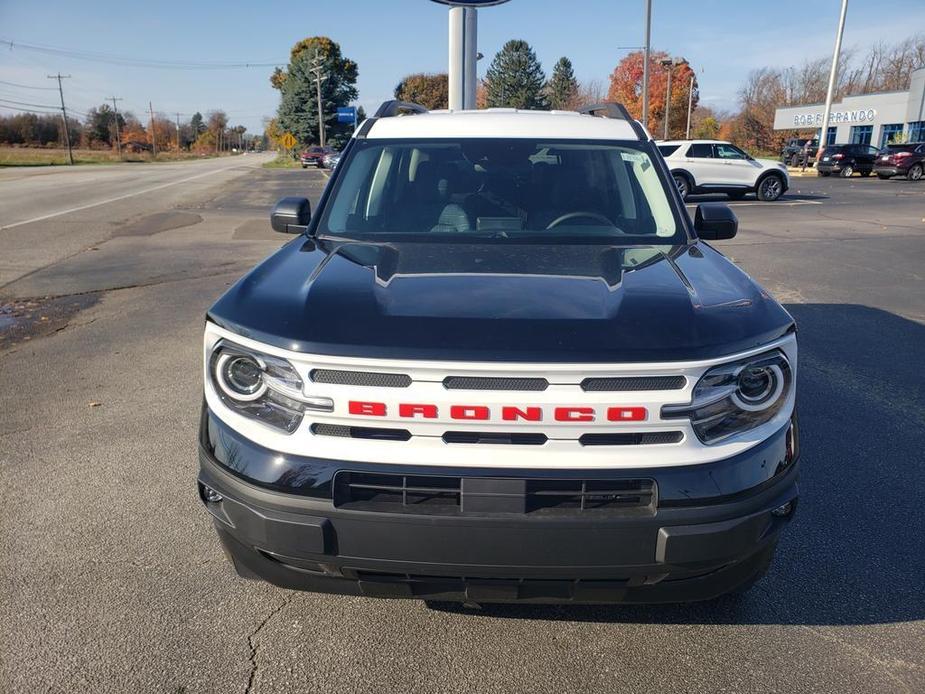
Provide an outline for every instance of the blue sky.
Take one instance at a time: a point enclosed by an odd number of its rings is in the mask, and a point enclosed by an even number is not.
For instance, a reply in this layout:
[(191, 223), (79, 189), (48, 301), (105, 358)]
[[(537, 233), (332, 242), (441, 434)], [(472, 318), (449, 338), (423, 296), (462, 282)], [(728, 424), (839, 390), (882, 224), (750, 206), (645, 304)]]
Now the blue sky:
[[(41, 14), (32, 2), (0, 0), (0, 38), (34, 44), (154, 60), (252, 62), (284, 62), (293, 43), (306, 36), (326, 35), (339, 42), (344, 53), (358, 62), (360, 102), (369, 110), (388, 97), (403, 74), (446, 69), (447, 9), (429, 0), (298, 0), (251, 3), (197, 1), (115, 2), (43, 0)], [(727, 109), (735, 105), (736, 91), (750, 70), (765, 66), (786, 66), (830, 54), (841, 0), (774, 0), (654, 0), (652, 46), (687, 58), (700, 73), (701, 103)], [(262, 118), (274, 113), (278, 94), (268, 84), (269, 67), (215, 71), (154, 69), (111, 65), (17, 49), (0, 45), (0, 80), (44, 87), (54, 85), (44, 75), (61, 70), (74, 76), (64, 84), (67, 101), (82, 112), (111, 95), (124, 97), (119, 107), (143, 113), (151, 100), (156, 111), (189, 113), (223, 107), (232, 122), (245, 124), (251, 132), (262, 130)], [(501, 44), (514, 37), (529, 41), (547, 72), (561, 54), (572, 58), (579, 80), (606, 80), (628, 47), (643, 43), (643, 0), (512, 0), (508, 4), (480, 11), (479, 49), (487, 56), (480, 64), (480, 76)], [(864, 47), (878, 40), (891, 41), (925, 29), (925, 0), (850, 0), (844, 45)], [(43, 104), (56, 104), (57, 93), (0, 85), (0, 99)]]

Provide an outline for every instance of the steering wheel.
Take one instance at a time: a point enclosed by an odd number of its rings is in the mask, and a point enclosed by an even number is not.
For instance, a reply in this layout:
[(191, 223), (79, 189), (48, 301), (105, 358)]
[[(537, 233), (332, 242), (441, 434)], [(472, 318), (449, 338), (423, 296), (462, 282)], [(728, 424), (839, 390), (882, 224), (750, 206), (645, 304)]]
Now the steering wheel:
[(587, 211), (574, 211), (576, 212), (567, 213), (560, 216), (548, 224), (546, 230), (552, 229), (566, 221), (577, 218), (585, 218), (606, 223), (609, 226), (613, 227), (615, 226), (610, 219), (599, 213)]

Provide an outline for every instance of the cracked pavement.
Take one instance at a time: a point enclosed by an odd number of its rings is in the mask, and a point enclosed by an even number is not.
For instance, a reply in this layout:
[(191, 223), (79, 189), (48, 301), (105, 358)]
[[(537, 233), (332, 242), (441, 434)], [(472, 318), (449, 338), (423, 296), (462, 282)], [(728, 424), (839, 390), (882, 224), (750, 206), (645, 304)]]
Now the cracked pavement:
[[(433, 611), (419, 603), (294, 593), (237, 578), (227, 564), (195, 492), (202, 321), (205, 309), (240, 274), (287, 239), (268, 231), (268, 208), (282, 195), (319, 195), (325, 179), (316, 171), (259, 169), (259, 161), (237, 160), (212, 176), (0, 232), (0, 305), (37, 297), (94, 296), (94, 301), (65, 316), (52, 332), (15, 336), (0, 348), (0, 691), (9, 692), (423, 692), (917, 692), (925, 689), (925, 537), (921, 507), (925, 442), (925, 285), (925, 187), (897, 181), (798, 178), (783, 204), (736, 204), (741, 236), (720, 246), (791, 309), (801, 329), (800, 405), (803, 435), (802, 500), (770, 574), (746, 596), (687, 606), (631, 607), (497, 606), (481, 611)], [(0, 203), (13, 195), (9, 172), (1, 172)], [(18, 215), (40, 214), (19, 202)]]

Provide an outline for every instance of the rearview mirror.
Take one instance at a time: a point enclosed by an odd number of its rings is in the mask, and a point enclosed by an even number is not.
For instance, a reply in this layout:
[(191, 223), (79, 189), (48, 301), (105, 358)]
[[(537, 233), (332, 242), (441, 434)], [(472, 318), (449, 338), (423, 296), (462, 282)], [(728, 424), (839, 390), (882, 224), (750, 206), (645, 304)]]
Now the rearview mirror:
[(725, 203), (704, 203), (697, 206), (695, 214), (694, 227), (699, 238), (706, 240), (721, 240), (734, 238), (737, 232), (738, 221), (733, 211)]
[(271, 226), (276, 232), (298, 234), (305, 232), (310, 221), (311, 211), (308, 199), (301, 197), (284, 197), (276, 203), (270, 216)]

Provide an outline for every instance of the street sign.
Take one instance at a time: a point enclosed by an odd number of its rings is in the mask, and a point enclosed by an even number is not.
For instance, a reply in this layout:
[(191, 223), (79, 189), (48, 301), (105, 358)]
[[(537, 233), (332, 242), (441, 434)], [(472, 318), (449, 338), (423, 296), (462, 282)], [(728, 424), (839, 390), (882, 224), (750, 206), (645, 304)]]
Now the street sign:
[(286, 149), (291, 149), (295, 147), (297, 143), (297, 139), (289, 132), (285, 132), (279, 139), (279, 143)]
[(357, 112), (356, 107), (337, 107), (337, 119), (339, 123), (349, 123), (356, 124)]

